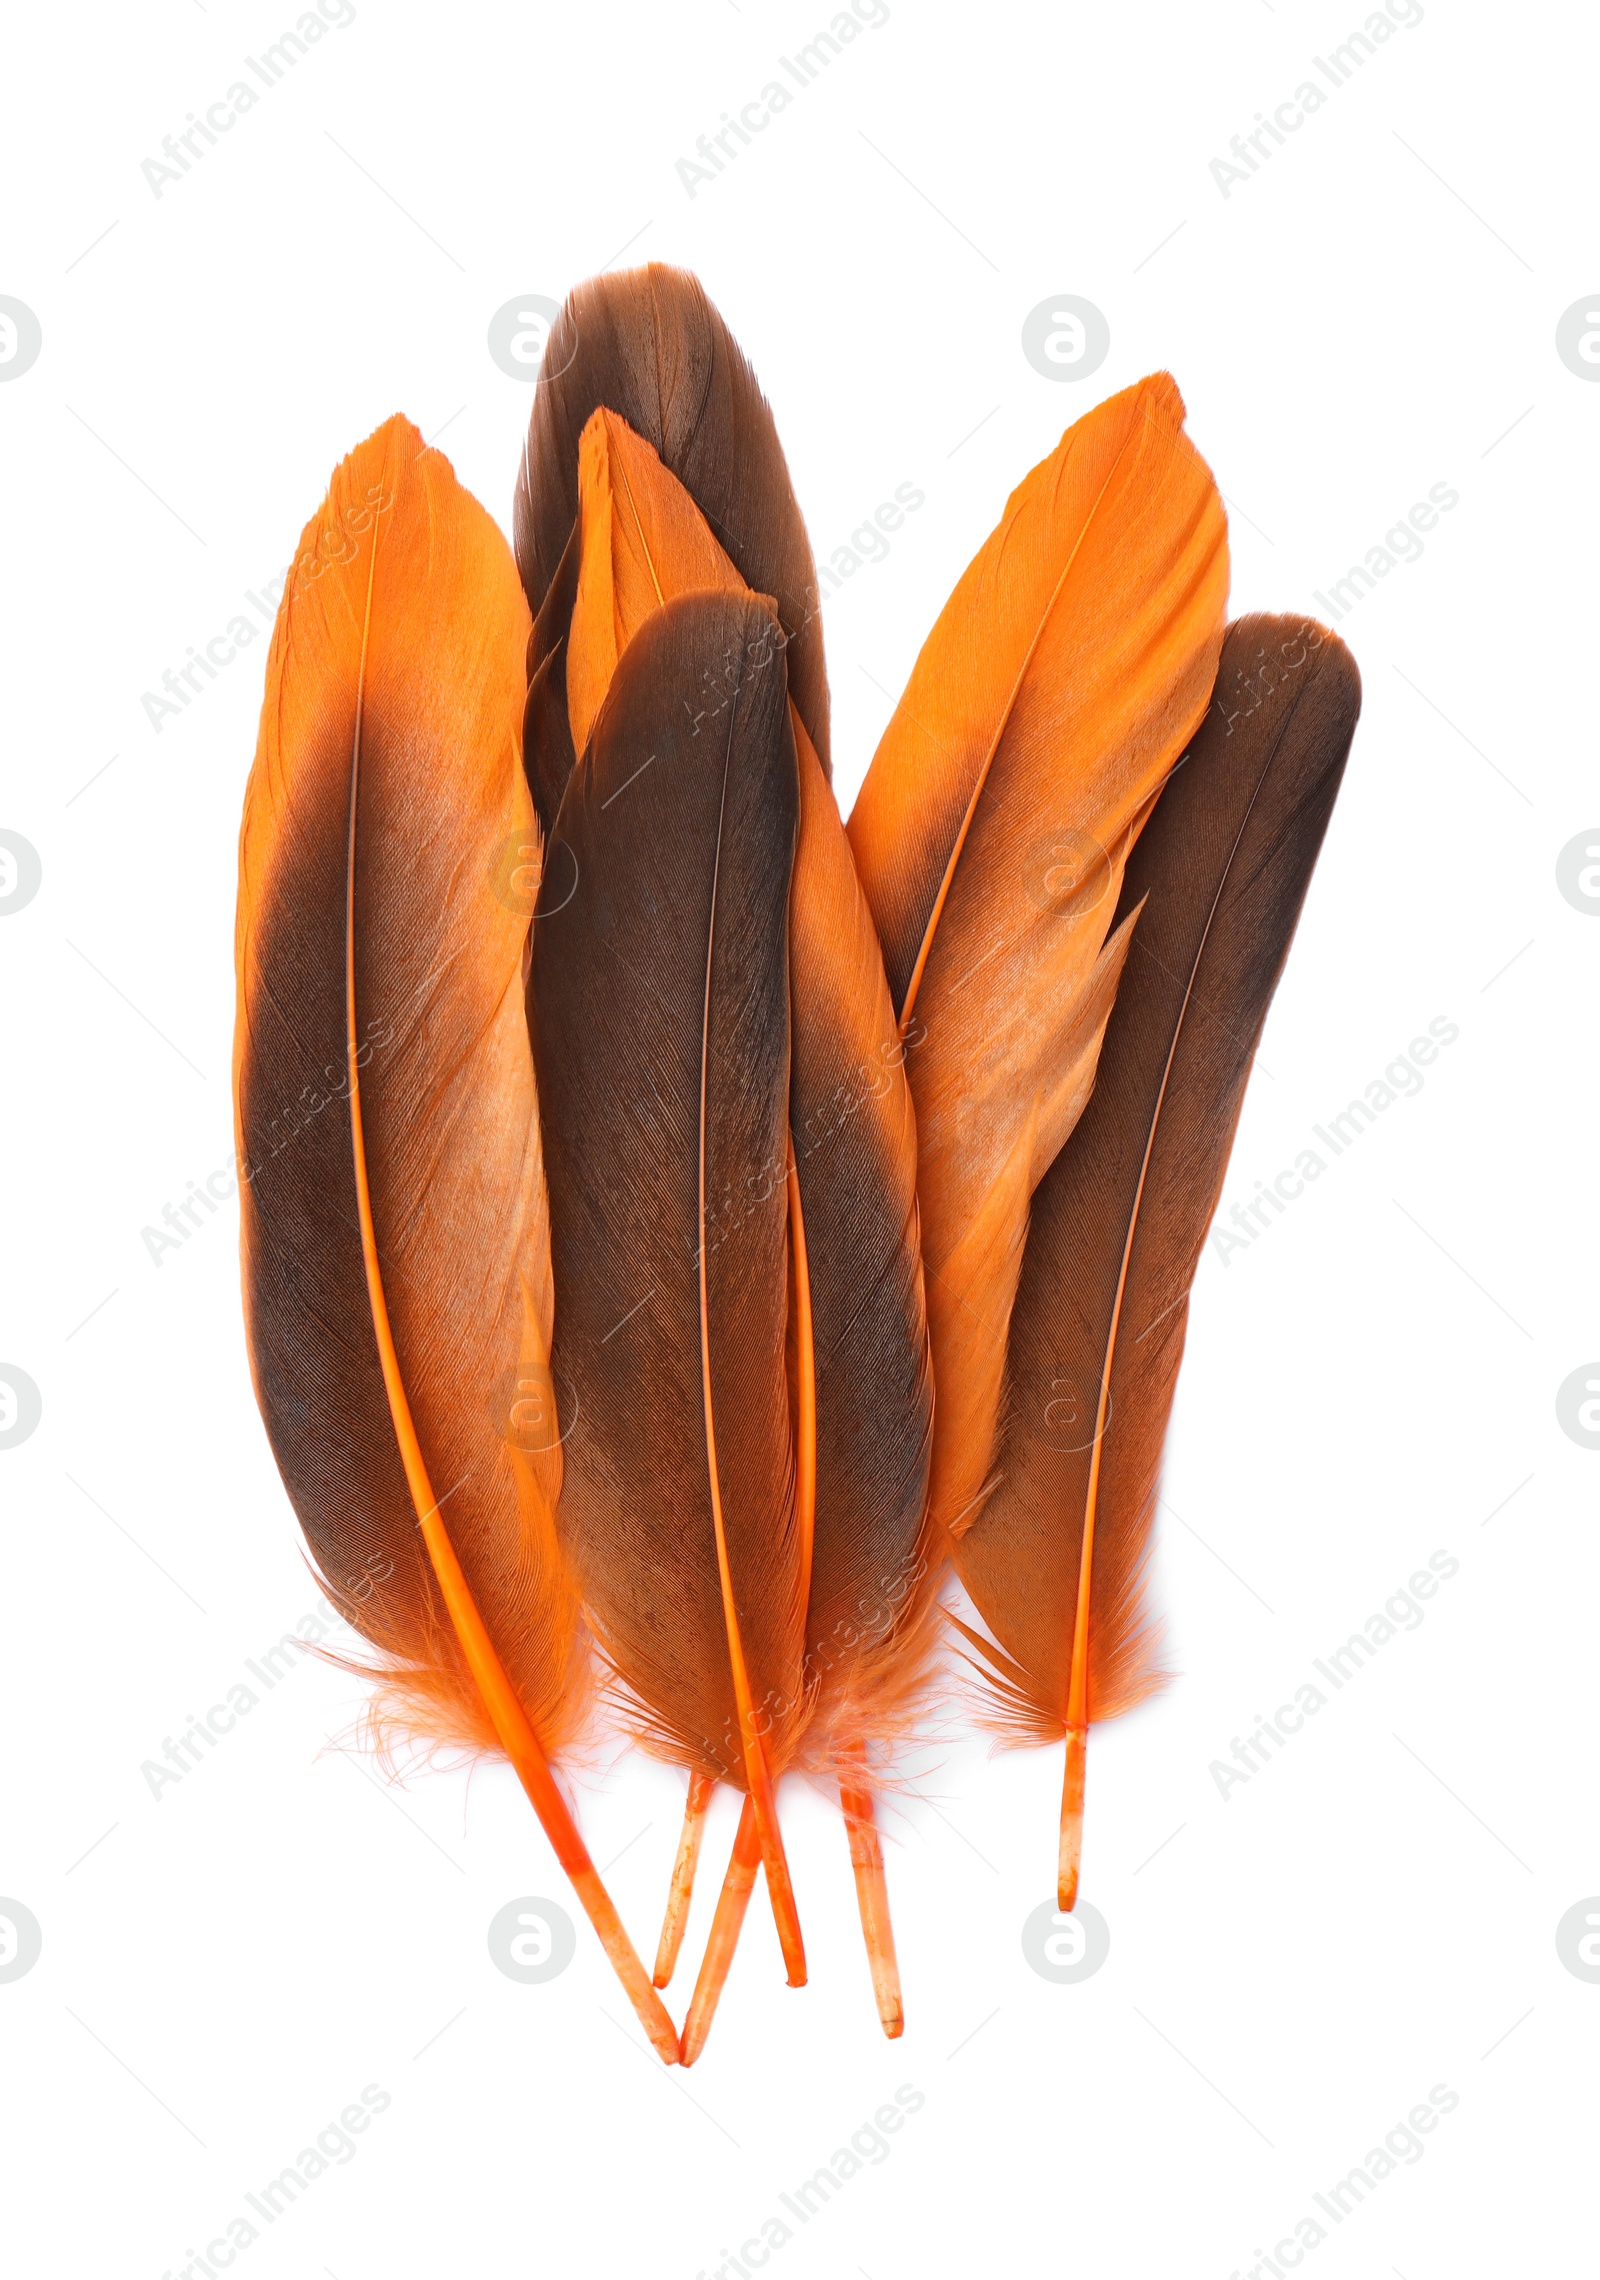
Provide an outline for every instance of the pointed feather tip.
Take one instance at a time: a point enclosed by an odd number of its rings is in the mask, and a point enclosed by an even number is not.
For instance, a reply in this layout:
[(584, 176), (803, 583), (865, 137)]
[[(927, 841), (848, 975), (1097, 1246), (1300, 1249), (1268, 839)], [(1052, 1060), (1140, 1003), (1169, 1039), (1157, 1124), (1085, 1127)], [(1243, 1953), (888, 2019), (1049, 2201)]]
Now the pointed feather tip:
[(1015, 509), (1048, 469), (1058, 472), (1078, 439), (1125, 414), (1131, 420), (1139, 416), (1170, 438), (1181, 438), (1193, 449), (1185, 430), (1186, 404), (1173, 374), (1161, 369), (1100, 400), (1062, 430), (1054, 449), (1018, 480), (1008, 496), (1008, 509)]
[(406, 414), (396, 411), (381, 422), (339, 461), (329, 487), (345, 472), (374, 460), (381, 464), (392, 454), (397, 463), (407, 465), (414, 463), (427, 448), (419, 430)]
[(1187, 407), (1178, 383), (1170, 371), (1162, 369), (1145, 376), (1126, 393), (1148, 414), (1161, 416), (1176, 431), (1184, 426), (1187, 416)]
[(394, 470), (402, 479), (418, 466), (441, 471), (447, 484), (487, 521), (492, 520), (483, 504), (460, 483), (447, 456), (428, 444), (411, 418), (397, 411), (381, 422), (337, 462), (327, 479), (321, 504), (304, 526), (295, 553), (293, 569), (285, 589), (285, 605), (336, 564), (348, 559), (376, 508), (380, 514), (393, 504), (393, 495), (381, 496), (387, 470)]
[(337, 487), (349, 483), (353, 475), (392, 464), (403, 471), (419, 466), (441, 470), (446, 480), (490, 521), (489, 511), (460, 480), (448, 455), (427, 441), (409, 415), (396, 411), (381, 422), (338, 462), (326, 485), (329, 500)]
[(367, 440), (369, 444), (391, 440), (399, 447), (409, 449), (414, 458), (428, 447), (418, 428), (405, 413), (396, 410), (375, 428)]
[(1176, 379), (1169, 370), (1162, 369), (1144, 376), (1093, 405), (1063, 432), (1063, 442), (1091, 422), (1100, 422), (1112, 417), (1120, 409), (1136, 412), (1175, 435), (1184, 428), (1187, 412), (1185, 401)]
[(580, 500), (586, 483), (592, 483), (596, 475), (606, 470), (610, 462), (624, 447), (623, 438), (639, 444), (643, 442), (620, 414), (602, 403), (591, 412), (579, 436), (578, 455)]

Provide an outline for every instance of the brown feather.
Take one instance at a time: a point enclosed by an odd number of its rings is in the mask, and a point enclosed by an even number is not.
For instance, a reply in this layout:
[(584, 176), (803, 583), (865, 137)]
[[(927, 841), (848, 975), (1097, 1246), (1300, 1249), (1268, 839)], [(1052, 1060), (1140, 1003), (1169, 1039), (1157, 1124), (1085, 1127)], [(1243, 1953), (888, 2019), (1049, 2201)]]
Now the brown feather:
[(998, 1720), (1020, 1740), (1046, 1741), (1131, 1706), (1157, 1684), (1142, 1588), (1164, 1440), (1185, 1334), (1189, 1291), (1223, 1178), (1257, 1040), (1279, 979), (1347, 757), (1359, 707), (1359, 679), (1347, 649), (1309, 619), (1251, 617), (1230, 628), (1208, 716), (1128, 862), (1121, 898), (1133, 939), (1088, 1108), (1035, 1195), (1006, 1365), (1007, 1417), (996, 1453), (997, 1487), (957, 1549), (957, 1568), (999, 1651), (967, 1634), (995, 1677)]
[(563, 802), (538, 921), (531, 990), (555, 1231), (557, 1393), (566, 1440), (562, 1530), (580, 1570), (593, 1625), (630, 1696), (640, 1738), (686, 1767), (751, 1788), (781, 1929), (784, 1868), (769, 1789), (801, 1714), (804, 1596), (785, 1358), (787, 1303), (788, 904), (799, 801), (779, 628), (757, 599), (693, 592), (654, 612), (627, 646)]
[(571, 738), (566, 682), (568, 628), (576, 598), (581, 539), (576, 523), (533, 623), (527, 654), (528, 685), (523, 724), (524, 762), (541, 830), (548, 839), (575, 759)]
[[(845, 1798), (880, 2011), (891, 2034), (902, 2020), (880, 1854), (871, 1820), (869, 1744), (906, 1722), (931, 1658), (936, 1565), (924, 1542), (932, 1396), (918, 1238), (914, 1121), (882, 959), (831, 789), (792, 699), (789, 708), (799, 772), (800, 826), (789, 911), (791, 1055), (786, 1341), (799, 1571), (807, 1610), (803, 1716), (772, 1754), (776, 1770), (799, 1744), (809, 1762), (849, 1778)], [(582, 752), (622, 656), (661, 605), (680, 593), (748, 593), (687, 491), (617, 414), (598, 409), (579, 439), (581, 559), (566, 662), (572, 748)], [(747, 1802), (743, 1853), (736, 1847), (681, 2048), (688, 2064), (704, 2043), (741, 1922), (757, 1830)], [(684, 1828), (657, 1959), (658, 1986), (675, 1968), (703, 1824), (708, 1777), (691, 1769)]]
[[(800, 824), (790, 905), (791, 1127), (799, 1194), (791, 1231), (790, 1276), (803, 1275), (809, 1382), (793, 1360), (791, 1398), (809, 1590), (806, 1756), (815, 1762), (849, 1743), (859, 1778), (859, 1744), (903, 1710), (922, 1675), (934, 1635), (927, 1613), (936, 1576), (922, 1538), (931, 1434), (932, 1396), (917, 1222), (915, 1122), (880, 951), (834, 798), (797, 712), (790, 708), (799, 766)], [(570, 635), (567, 686), (575, 747), (581, 750), (626, 646), (664, 601), (687, 591), (748, 592), (686, 490), (618, 416), (599, 409), (580, 438), (581, 567)], [(816, 1434), (808, 1448), (807, 1394)], [(815, 1496), (805, 1494), (809, 1455)]]
[[(572, 601), (547, 609), (579, 512), (579, 439), (594, 410), (605, 405), (618, 414), (684, 485), (747, 587), (773, 597), (787, 641), (789, 691), (827, 772), (829, 751), (828, 702), (820, 610), (813, 558), (771, 413), (750, 367), (697, 279), (683, 270), (653, 265), (589, 280), (570, 295), (550, 332), (521, 463), (514, 510), (515, 550), (527, 597), (539, 623), (528, 669), (559, 689), (566, 672), (564, 637)], [(526, 742), (530, 777), (545, 828), (554, 820), (551, 796), (574, 761), (554, 708), (529, 714)]]

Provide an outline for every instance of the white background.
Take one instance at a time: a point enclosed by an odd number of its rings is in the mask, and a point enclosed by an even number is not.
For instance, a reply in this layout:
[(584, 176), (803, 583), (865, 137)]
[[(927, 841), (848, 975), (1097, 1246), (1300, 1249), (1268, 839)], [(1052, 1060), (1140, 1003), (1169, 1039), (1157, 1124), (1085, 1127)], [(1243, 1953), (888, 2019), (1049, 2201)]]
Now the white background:
[[(1002, 2273), (1244, 2274), (1436, 2084), (1457, 2108), (1305, 2261), (1321, 2280), (1583, 2268), (1600, 1991), (1562, 1968), (1554, 1926), (1600, 1883), (1593, 1773), (1596, 1454), (1562, 1435), (1555, 1389), (1596, 1354), (1593, 1029), (1600, 927), (1556, 892), (1557, 853), (1600, 812), (1589, 679), (1599, 396), (1556, 357), (1557, 318), (1600, 283), (1593, 178), (1594, 27), (1578, 11), (1431, 1), (1228, 197), (1209, 168), (1364, 18), (1360, 0), (1019, 8), (900, 1), (693, 199), (674, 168), (829, 18), (828, 0), (681, 0), (667, 9), (357, 3), (356, 13), (159, 200), (139, 167), (294, 19), (292, 0), (103, 4), (10, 16), (0, 286), (39, 314), (43, 355), (0, 395), (6, 696), (0, 822), (40, 850), (43, 889), (0, 928), (7, 1106), (0, 1353), (42, 1388), (42, 1425), (3, 1454), (5, 1784), (0, 1885), (43, 1925), (42, 1960), (0, 1991), (0, 2132), (12, 2270), (153, 2280), (176, 2273), (368, 2083), (392, 2101), (342, 2162), (237, 2260), (250, 2280), (396, 2280), (446, 2273), (708, 2275), (902, 2083), (925, 2105), (770, 2266), (786, 2280)], [(1439, 1015), (1460, 1039), (1253, 1247), (1203, 1264), (1172, 1434), (1156, 1576), (1176, 1683), (1091, 1746), (1086, 1891), (1111, 1924), (1110, 1961), (1082, 1986), (1048, 1985), (1025, 1964), (1018, 1933), (1051, 1884), (1058, 1753), (999, 1758), (959, 1731), (931, 1751), (891, 1832), (890, 1871), (910, 2024), (893, 2048), (875, 2026), (837, 1816), (804, 1789), (785, 1802), (813, 1985), (788, 1993), (759, 1899), (707, 2054), (687, 2076), (652, 2061), (586, 1927), (563, 1977), (525, 1988), (492, 1968), (485, 1927), (508, 1898), (565, 1894), (546, 1844), (505, 1768), (384, 1784), (346, 1747), (359, 1689), (305, 1661), (159, 1800), (140, 1772), (316, 1599), (247, 1385), (231, 1204), (155, 1266), (140, 1231), (229, 1158), (234, 850), (265, 640), (156, 734), (140, 702), (282, 567), (337, 458), (393, 409), (410, 413), (505, 525), (530, 391), (490, 362), (485, 328), (511, 296), (563, 293), (619, 254), (695, 266), (770, 392), (819, 557), (909, 480), (927, 503), (827, 607), (838, 780), (847, 804), (924, 632), (1019, 476), (1101, 395), (1168, 364), (1232, 510), (1233, 608), (1306, 608), (1441, 481), (1460, 504), (1343, 622), (1367, 690), (1352, 763), (1248, 1099), (1223, 1206), (1251, 1194)], [(1210, 1767), (1437, 1550), (1460, 1571), (1272, 1764), (1222, 1798)], [(582, 1822), (647, 1953), (676, 1837), (677, 1779), (631, 1757), (580, 1780)], [(1110, 358), (1080, 385), (1042, 379), (1020, 353), (1024, 316), (1064, 291), (1106, 311)], [(706, 1847), (712, 1882), (732, 1830), (725, 1798)]]

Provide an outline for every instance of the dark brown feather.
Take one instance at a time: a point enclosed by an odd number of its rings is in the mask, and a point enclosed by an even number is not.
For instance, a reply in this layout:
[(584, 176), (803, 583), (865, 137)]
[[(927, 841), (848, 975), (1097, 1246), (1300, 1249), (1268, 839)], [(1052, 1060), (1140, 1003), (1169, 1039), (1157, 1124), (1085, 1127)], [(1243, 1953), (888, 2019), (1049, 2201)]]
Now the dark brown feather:
[[(592, 1621), (632, 1700), (641, 1737), (680, 1764), (744, 1786), (746, 1776), (718, 1568), (703, 1380), (700, 1262), (704, 1243), (715, 1454), (742, 1648), (775, 1762), (800, 1711), (803, 1604), (786, 1370), (789, 981), (786, 920), (797, 823), (796, 771), (778, 627), (759, 601), (698, 592), (668, 603), (629, 642), (561, 810), (536, 929), (531, 998), (554, 1232), (557, 1398), (566, 1439), (561, 1526), (582, 1577)], [(698, 1188), (703, 1076), (706, 1156), (704, 1222)]]
[[(930, 1626), (923, 1620), (933, 1563), (920, 1557), (933, 1407), (917, 1215), (915, 1118), (877, 939), (831, 788), (792, 704), (800, 789), (800, 824), (790, 902), (791, 1120), (800, 1208), (791, 1226), (792, 1398), (801, 1535), (811, 1545), (807, 1755), (815, 1762), (877, 1731), (914, 1691)], [(567, 701), (580, 743), (638, 629), (678, 593), (749, 594), (684, 487), (615, 413), (592, 415), (580, 445), (580, 568), (567, 652)]]
[[(1136, 915), (1128, 960), (1103, 1044), (1094, 1092), (1071, 1138), (1036, 1190), (1008, 1349), (1006, 1417), (996, 1456), (999, 1484), (956, 1550), (960, 1576), (1001, 1651), (985, 1650), (1003, 1724), (1024, 1741), (1058, 1740), (1066, 1726), (1085, 1521), (1094, 1497), (1086, 1715), (1106, 1718), (1138, 1701), (1155, 1683), (1142, 1587), (1165, 1433), (1184, 1341), (1189, 1290), (1223, 1179), (1254, 1051), (1294, 930), (1354, 733), (1360, 695), (1356, 666), (1337, 638), (1307, 619), (1247, 617), (1228, 631), (1211, 709), (1128, 860), (1117, 920)], [(1092, 1464), (1103, 1382), (1108, 1393), (1097, 1482)]]
[(575, 758), (569, 724), (566, 684), (567, 638), (577, 593), (581, 534), (576, 522), (533, 623), (528, 648), (528, 687), (523, 730), (524, 763), (543, 835), (549, 838)]
[[(562, 603), (547, 613), (577, 517), (579, 440), (590, 415), (602, 405), (618, 413), (685, 486), (748, 587), (773, 598), (788, 642), (788, 688), (826, 771), (829, 763), (828, 697), (814, 562), (771, 411), (745, 358), (696, 277), (664, 264), (589, 279), (569, 296), (550, 332), (518, 479), (514, 509), (515, 551), (529, 605), (540, 622), (530, 654), (530, 678), (542, 664), (552, 685), (564, 680)], [(531, 718), (526, 760), (541, 817), (549, 828), (551, 785), (573, 759), (552, 719), (549, 745)]]

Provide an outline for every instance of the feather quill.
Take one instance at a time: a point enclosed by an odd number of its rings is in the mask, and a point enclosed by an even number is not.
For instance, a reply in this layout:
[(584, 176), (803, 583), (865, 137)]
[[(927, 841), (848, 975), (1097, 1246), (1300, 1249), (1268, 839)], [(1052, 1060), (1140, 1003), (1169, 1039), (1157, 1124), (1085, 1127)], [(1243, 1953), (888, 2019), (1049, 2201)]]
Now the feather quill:
[(1220, 645), (1228, 563), (1223, 511), (1211, 475), (1183, 432), (1183, 401), (1168, 374), (1142, 381), (1083, 417), (1012, 495), (1000, 524), (962, 577), (922, 650), (858, 798), (848, 829), (906, 1040), (919, 1135), (922, 1233), (937, 1398), (932, 1493), (935, 1520), (954, 1535), (972, 1522), (984, 1493), (999, 1410), (1005, 1342), (1031, 1193), (1083, 1108), (1128, 938), (1110, 925), (1125, 863), (1154, 797), (1206, 708)]
[(664, 264), (588, 280), (570, 295), (549, 334), (519, 472), (514, 511), (515, 551), (535, 623), (528, 659), (530, 693), (524, 746), (541, 822), (549, 829), (575, 755), (565, 697), (566, 643), (575, 590), (580, 438), (596, 409), (607, 406), (649, 445), (688, 492), (729, 561), (748, 588), (772, 598), (786, 639), (789, 691), (827, 773), (829, 752), (827, 683), (814, 563), (771, 411), (745, 358), (696, 277)]
[(1133, 937), (1089, 1105), (1035, 1197), (1006, 1361), (1007, 1414), (997, 1453), (998, 1486), (955, 1552), (960, 1576), (992, 1637), (961, 1627), (993, 1686), (998, 1720), (1015, 1740), (1068, 1742), (1057, 1893), (1064, 1911), (1076, 1904), (1087, 1725), (1133, 1705), (1158, 1683), (1142, 1589), (1166, 1429), (1185, 1337), (1189, 1290), (1222, 1183), (1257, 1041), (1281, 973), (1348, 754), (1361, 694), (1349, 651), (1308, 619), (1249, 617), (1230, 627), (1208, 716), (1128, 862), (1120, 900)]
[(571, 1738), (584, 1701), (575, 1591), (553, 1533), (561, 1461), (547, 1397), (552, 1285), (535, 1093), (520, 983), (530, 904), (511, 884), (518, 869), (536, 875), (540, 848), (515, 736), (528, 617), (504, 539), (407, 421), (392, 419), (343, 463), (302, 539), (273, 637), (260, 735), (241, 826), (235, 1091), (247, 1332), (255, 1387), (276, 1459), (331, 1598), (377, 1650), (392, 1718), (431, 1740), (507, 1751), (659, 2051), (670, 2058), (676, 2042), (549, 1771), (549, 1753)]

